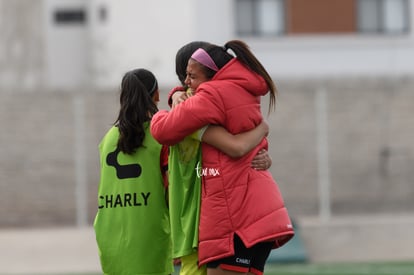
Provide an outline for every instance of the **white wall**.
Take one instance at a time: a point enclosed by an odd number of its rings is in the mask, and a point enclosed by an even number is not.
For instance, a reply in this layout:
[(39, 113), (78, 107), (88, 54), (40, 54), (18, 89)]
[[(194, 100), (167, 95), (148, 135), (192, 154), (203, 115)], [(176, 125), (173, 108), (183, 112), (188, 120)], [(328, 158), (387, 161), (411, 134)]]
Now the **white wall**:
[(56, 24), (54, 21), (54, 13), (60, 9), (84, 9), (87, 14), (87, 0), (62, 0), (58, 1), (52, 0), (46, 0), (44, 12), (45, 46), (45, 73), (44, 75), (47, 86), (53, 89), (63, 89), (63, 90), (80, 88), (89, 85), (90, 77), (90, 56), (89, 35), (88, 24)]
[[(90, 6), (92, 14), (103, 4), (109, 12), (107, 22), (91, 22), (93, 73), (97, 86), (104, 87), (118, 85), (124, 72), (134, 67), (146, 67), (155, 73), (163, 86), (168, 87), (177, 84), (174, 61), (176, 51), (185, 43), (195, 40), (204, 40), (222, 45), (228, 40), (240, 38), (234, 34), (234, 9), (232, 0), (172, 0), (125, 0), (121, 1), (93, 0)], [(393, 75), (414, 75), (414, 38), (412, 34), (408, 36), (360, 36), (356, 35), (298, 36), (271, 38), (256, 38), (242, 37), (249, 45), (271, 74), (277, 78), (354, 77)], [(411, 15), (414, 15), (414, 5), (411, 5)], [(414, 29), (413, 20), (411, 20), (412, 28)]]
[(197, 0), (193, 14), (197, 15), (192, 25), (194, 28), (194, 40), (202, 40), (221, 45), (225, 43), (225, 42), (234, 38), (234, 14), (233, 1), (225, 0), (211, 0), (207, 1), (203, 0)]
[(293, 37), (283, 38), (278, 41), (260, 41), (254, 40), (248, 41), (254, 51), (269, 71), (276, 77), (293, 78), (352, 77), (397, 76), (414, 75), (414, 62), (409, 61), (414, 59), (414, 45), (412, 37), (399, 37), (395, 36), (387, 37), (365, 37), (350, 35), (352, 36), (298, 37)]
[(179, 47), (193, 39), (191, 19), (194, 3), (190, 0), (154, 0), (150, 1), (142, 0), (103, 1), (95, 0), (91, 10), (97, 9), (101, 5), (107, 6), (108, 18), (105, 23), (93, 23), (94, 73), (98, 86), (103, 87), (119, 85), (122, 76), (126, 71), (136, 67), (144, 67), (153, 71), (159, 80), (167, 86), (177, 82), (175, 74), (175, 54)]

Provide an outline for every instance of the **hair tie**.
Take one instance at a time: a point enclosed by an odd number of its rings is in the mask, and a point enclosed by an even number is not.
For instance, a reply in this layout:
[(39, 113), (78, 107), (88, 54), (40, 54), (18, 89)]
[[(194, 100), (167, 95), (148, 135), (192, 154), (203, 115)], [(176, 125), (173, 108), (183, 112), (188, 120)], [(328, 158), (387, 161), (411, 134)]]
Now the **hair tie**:
[[(144, 75), (144, 79), (141, 79), (142, 76), (137, 74), (139, 74), (139, 72), (133, 72), (132, 74), (146, 89), (149, 95), (152, 97), (157, 87), (157, 81), (155, 77), (152, 78), (154, 78), (154, 82), (150, 90), (149, 87), (148, 88), (145, 80), (145, 76)], [(141, 74), (142, 74), (143, 70), (140, 70)]]
[(154, 79), (154, 83), (152, 87), (148, 92), (150, 96), (154, 96), (153, 95), (157, 86), (157, 81), (158, 80)]
[(191, 58), (192, 58), (201, 64), (217, 72), (219, 70), (217, 66), (213, 60), (210, 56), (204, 49), (200, 48), (199, 48), (192, 54)]

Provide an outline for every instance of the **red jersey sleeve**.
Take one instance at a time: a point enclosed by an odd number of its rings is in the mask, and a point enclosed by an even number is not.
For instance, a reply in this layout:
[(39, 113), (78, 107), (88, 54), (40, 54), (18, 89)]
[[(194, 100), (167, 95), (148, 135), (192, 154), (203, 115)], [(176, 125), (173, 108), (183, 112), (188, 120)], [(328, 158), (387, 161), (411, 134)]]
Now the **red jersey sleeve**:
[(168, 163), (169, 147), (165, 145), (163, 145), (161, 150), (160, 157), (160, 167), (162, 174), (164, 182), (164, 187), (167, 188), (168, 186)]
[(178, 86), (174, 88), (169, 92), (168, 97), (168, 103), (169, 107), (172, 107), (172, 96), (175, 92), (180, 91), (185, 91), (184, 87), (180, 86)]

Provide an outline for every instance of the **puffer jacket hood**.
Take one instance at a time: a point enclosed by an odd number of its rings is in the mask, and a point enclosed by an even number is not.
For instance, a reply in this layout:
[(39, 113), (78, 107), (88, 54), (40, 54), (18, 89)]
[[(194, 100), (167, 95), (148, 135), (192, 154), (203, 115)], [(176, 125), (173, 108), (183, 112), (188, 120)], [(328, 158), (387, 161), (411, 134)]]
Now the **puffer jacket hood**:
[(211, 81), (205, 82), (200, 85), (198, 89), (203, 89), (206, 85), (209, 86), (216, 85), (215, 81), (222, 81), (231, 82), (239, 86), (246, 91), (250, 93), (254, 96), (263, 96), (267, 94), (269, 90), (267, 84), (263, 78), (259, 74), (254, 73), (235, 58), (234, 58), (225, 65), (222, 69), (217, 72)]

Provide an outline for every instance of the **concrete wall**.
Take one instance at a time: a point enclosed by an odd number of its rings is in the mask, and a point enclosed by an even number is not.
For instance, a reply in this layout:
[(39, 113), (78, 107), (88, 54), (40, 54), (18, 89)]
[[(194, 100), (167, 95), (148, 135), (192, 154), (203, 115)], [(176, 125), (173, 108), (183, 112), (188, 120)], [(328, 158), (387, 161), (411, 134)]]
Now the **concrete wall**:
[[(412, 110), (414, 109), (413, 79), (378, 80), (370, 79), (348, 79), (339, 81), (299, 82), (279, 81), (280, 94), (276, 112), (268, 118), (271, 129), (269, 150), (273, 160), (271, 171), (281, 188), (291, 215), (296, 218), (319, 215), (319, 188), (315, 92), (322, 87), (327, 94), (327, 123), (330, 180), (331, 216), (356, 214), (405, 213), (414, 211), (414, 188), (412, 184), (414, 159), (414, 146), (412, 142), (414, 134)], [(96, 196), (99, 174), (98, 143), (116, 117), (118, 109), (118, 94), (116, 90), (106, 92), (90, 90), (79, 93), (48, 93), (42, 92), (17, 94), (6, 92), (0, 93), (0, 122), (4, 129), (0, 135), (1, 144), (0, 151), (0, 211), (2, 227), (21, 226), (72, 225), (84, 222), (91, 223), (96, 210)], [(161, 109), (165, 107), (167, 89), (163, 89)], [(263, 111), (267, 110), (267, 102), (263, 101)]]
[(318, 219), (312, 218), (303, 218), (299, 222), (301, 228), (302, 238), (310, 262), (324, 263), (328, 262), (332, 263), (349, 262), (412, 262), (414, 259), (412, 248), (414, 241), (412, 234), (414, 227), (414, 216), (411, 214), (394, 214), (392, 215), (353, 215), (338, 217), (334, 218), (328, 222), (322, 222)]
[(90, 223), (96, 209), (96, 196), (98, 180), (99, 161), (97, 147), (101, 137), (114, 120), (116, 115), (115, 106), (117, 102), (116, 93), (112, 94), (90, 93), (86, 94), (66, 93), (45, 93), (40, 92), (19, 94), (7, 93), (0, 93), (0, 120), (4, 125), (4, 131), (1, 131), (0, 167), (1, 202), (0, 211), (2, 218), (1, 226), (31, 226), (74, 225), (78, 223), (78, 216), (87, 215)]
[(314, 215), (318, 213), (320, 205), (319, 190), (317, 128), (315, 94), (319, 89), (325, 89), (327, 100), (327, 129), (329, 172), (331, 207), (333, 215), (345, 214), (410, 212), (414, 210), (412, 199), (414, 191), (411, 181), (414, 156), (414, 148), (411, 141), (414, 133), (412, 117), (413, 104), (412, 79), (341, 79), (343, 80), (279, 82), (280, 96), (276, 113), (270, 117), (271, 127), (271, 150), (274, 161), (271, 169), (275, 177), (281, 185), (288, 205), (294, 216), (306, 214)]
[(26, 1), (22, 0), (14, 1), (0, 0), (0, 35), (1, 39), (0, 48), (0, 88), (3, 90), (12, 90), (15, 92), (33, 90), (41, 90), (44, 86), (44, 71), (45, 67), (44, 58), (44, 34), (42, 17), (43, 11), (43, 7), (40, 0)]

